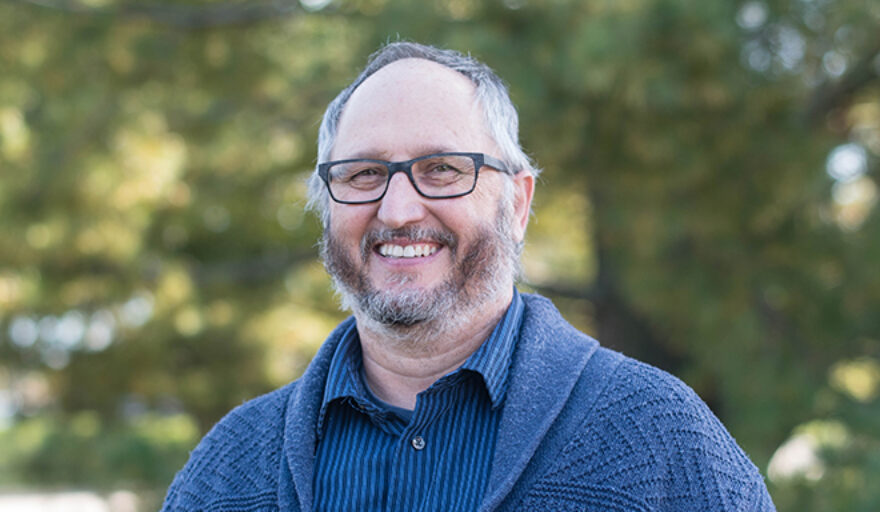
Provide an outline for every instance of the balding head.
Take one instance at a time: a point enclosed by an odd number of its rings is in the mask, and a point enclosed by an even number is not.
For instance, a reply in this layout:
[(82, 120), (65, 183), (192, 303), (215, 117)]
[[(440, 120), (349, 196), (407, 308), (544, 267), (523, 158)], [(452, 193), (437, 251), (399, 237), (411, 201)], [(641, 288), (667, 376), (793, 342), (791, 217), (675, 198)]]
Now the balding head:
[(463, 75), (437, 63), (422, 59), (409, 58), (396, 61), (382, 68), (365, 80), (351, 96), (339, 120), (335, 142), (330, 155), (330, 159), (359, 158), (371, 158), (398, 161), (433, 153), (456, 151), (481, 152), (494, 155), (500, 152), (486, 125), (486, 121), (478, 104), (475, 85)]
[[(317, 159), (319, 163), (330, 160), (331, 154), (336, 155), (335, 146), (341, 118), (350, 99), (366, 80), (390, 64), (406, 59), (420, 59), (430, 61), (461, 75), (473, 84), (475, 99), (488, 135), (499, 150), (498, 155), (514, 173), (525, 171), (536, 177), (540, 171), (532, 163), (519, 145), (518, 134), (518, 117), (504, 84), (490, 68), (472, 58), (456, 52), (408, 42), (396, 42), (386, 46), (371, 57), (366, 67), (356, 79), (333, 100), (325, 112), (319, 134)], [(326, 226), (328, 215), (328, 194), (316, 172), (309, 181), (308, 208), (317, 212)]]

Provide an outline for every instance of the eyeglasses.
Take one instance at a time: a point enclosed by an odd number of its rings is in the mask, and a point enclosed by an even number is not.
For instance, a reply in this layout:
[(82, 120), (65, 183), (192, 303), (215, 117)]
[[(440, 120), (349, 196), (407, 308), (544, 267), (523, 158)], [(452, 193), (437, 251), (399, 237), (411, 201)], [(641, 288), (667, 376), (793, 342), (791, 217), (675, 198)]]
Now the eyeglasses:
[(345, 204), (363, 204), (381, 200), (387, 191), (391, 179), (395, 173), (402, 172), (406, 174), (417, 192), (423, 197), (431, 199), (443, 199), (463, 196), (472, 192), (475, 188), (480, 168), (485, 166), (490, 169), (511, 174), (505, 164), (496, 158), (480, 153), (451, 152), (432, 154), (401, 162), (391, 162), (373, 159), (350, 159), (326, 162), (318, 165), (318, 174), (325, 183), (333, 200)]

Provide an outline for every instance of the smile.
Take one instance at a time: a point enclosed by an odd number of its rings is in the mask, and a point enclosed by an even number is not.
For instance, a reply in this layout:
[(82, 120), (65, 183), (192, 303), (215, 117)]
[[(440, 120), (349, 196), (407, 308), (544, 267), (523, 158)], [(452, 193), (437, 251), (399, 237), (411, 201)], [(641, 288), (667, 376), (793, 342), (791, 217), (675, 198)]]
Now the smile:
[(415, 244), (403, 246), (399, 245), (386, 243), (387, 244), (381, 244), (377, 247), (377, 251), (384, 257), (399, 258), (416, 258), (429, 256), (435, 253), (440, 248), (432, 244)]

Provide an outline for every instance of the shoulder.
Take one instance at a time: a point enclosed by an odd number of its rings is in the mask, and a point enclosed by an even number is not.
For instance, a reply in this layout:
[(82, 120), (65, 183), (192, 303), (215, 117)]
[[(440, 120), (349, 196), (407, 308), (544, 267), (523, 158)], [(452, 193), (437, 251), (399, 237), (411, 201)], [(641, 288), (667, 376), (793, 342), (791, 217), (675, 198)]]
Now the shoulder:
[(286, 407), (292, 393), (296, 391), (299, 383), (295, 382), (270, 393), (246, 402), (232, 410), (209, 431), (191, 454), (189, 461), (177, 475), (168, 492), (163, 509), (169, 511), (201, 509), (209, 504), (232, 499), (258, 500), (272, 498), (273, 502), (281, 454)]
[(250, 510), (259, 510), (259, 504), (275, 503), (287, 405), (299, 386), (297, 381), (284, 387), (244, 403), (231, 411), (210, 430), (191, 454), (189, 461), (177, 475), (168, 491), (162, 511), (193, 510), (231, 500), (242, 506), (247, 502)]
[(578, 495), (602, 496), (601, 500), (628, 500), (627, 510), (772, 510), (772, 505), (760, 509), (758, 503), (769, 503), (764, 483), (758, 471), (717, 418), (691, 388), (670, 374), (601, 347), (592, 358), (603, 367), (592, 374), (589, 386), (599, 386), (581, 424), (572, 434), (560, 457), (538, 486), (561, 486)]
[(594, 420), (608, 419), (619, 420), (650, 419), (655, 426), (698, 424), (713, 432), (719, 428), (724, 429), (705, 404), (690, 387), (674, 376), (657, 368), (605, 349), (599, 349), (604, 353), (619, 360), (619, 364), (609, 367), (611, 374), (607, 376), (607, 384), (602, 393), (602, 398), (596, 405)]
[[(276, 510), (282, 468), (281, 461), (285, 451), (293, 441), (285, 437), (286, 433), (301, 434), (303, 438), (308, 438), (314, 427), (313, 421), (319, 407), (327, 370), (336, 346), (345, 331), (350, 328), (354, 321), (351, 317), (334, 328), (300, 378), (284, 387), (249, 401), (235, 408), (216, 424), (191, 454), (189, 461), (176, 476), (168, 491), (162, 510), (168, 512), (199, 510), (235, 510), (239, 511)], [(309, 451), (307, 446), (299, 445), (292, 448)]]

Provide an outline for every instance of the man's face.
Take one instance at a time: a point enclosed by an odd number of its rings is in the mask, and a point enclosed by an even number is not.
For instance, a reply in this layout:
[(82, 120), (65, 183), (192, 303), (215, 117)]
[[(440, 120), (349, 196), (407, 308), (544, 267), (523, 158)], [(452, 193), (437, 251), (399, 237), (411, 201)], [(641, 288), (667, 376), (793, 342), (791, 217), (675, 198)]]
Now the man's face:
[[(403, 173), (395, 174), (382, 201), (361, 205), (330, 204), (330, 221), (323, 238), (325, 264), (342, 292), (344, 303), (383, 325), (406, 326), (444, 318), (464, 318), (481, 304), (510, 291), (516, 260), (516, 245), (522, 240), (533, 182), (528, 173), (520, 173), (507, 185), (508, 176), (483, 168), (473, 194), (453, 199), (428, 199), (421, 197)], [(499, 151), (487, 131), (481, 110), (474, 103), (474, 86), (466, 77), (432, 62), (408, 58), (388, 65), (366, 80), (351, 96), (342, 114), (331, 159), (366, 158), (400, 161), (438, 152), (481, 152), (498, 157)]]

